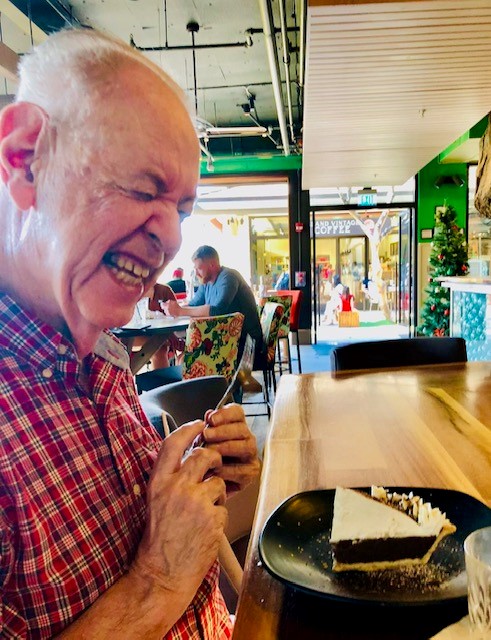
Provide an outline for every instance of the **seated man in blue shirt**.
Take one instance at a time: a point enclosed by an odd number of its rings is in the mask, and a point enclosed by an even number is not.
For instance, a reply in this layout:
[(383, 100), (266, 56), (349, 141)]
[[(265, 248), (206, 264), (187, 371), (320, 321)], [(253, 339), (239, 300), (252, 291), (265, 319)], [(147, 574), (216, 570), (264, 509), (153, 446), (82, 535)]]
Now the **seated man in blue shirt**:
[(262, 369), (265, 353), (265, 347), (255, 299), (251, 289), (239, 272), (233, 269), (221, 266), (219, 256), (215, 248), (204, 244), (196, 250), (192, 257), (196, 272), (202, 283), (188, 305), (181, 306), (176, 302), (171, 300), (163, 304), (166, 313), (173, 316), (184, 315), (195, 317), (202, 317), (241, 312), (244, 316), (244, 323), (239, 350), (240, 355), (247, 333), (255, 340), (256, 349), (255, 354), (254, 370)]

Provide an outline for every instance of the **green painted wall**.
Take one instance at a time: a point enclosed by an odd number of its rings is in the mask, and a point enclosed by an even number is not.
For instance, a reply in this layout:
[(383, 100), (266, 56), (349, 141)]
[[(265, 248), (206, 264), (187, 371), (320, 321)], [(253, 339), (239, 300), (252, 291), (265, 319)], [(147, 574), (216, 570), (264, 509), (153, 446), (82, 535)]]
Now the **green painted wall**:
[[(431, 242), (431, 238), (424, 241), (421, 237), (421, 229), (434, 228), (435, 208), (447, 204), (453, 206), (457, 212), (457, 222), (460, 227), (466, 228), (466, 220), (468, 191), (467, 186), (467, 165), (463, 163), (439, 164), (437, 157), (418, 173), (418, 195), (417, 199), (418, 211), (418, 227), (417, 232), (418, 242)], [(435, 181), (442, 176), (457, 176), (465, 182), (460, 188), (454, 184), (442, 184), (439, 189), (435, 187)]]
[(256, 173), (280, 172), (300, 169), (302, 165), (302, 157), (299, 155), (293, 155), (286, 157), (283, 155), (263, 155), (259, 156), (215, 156), (212, 171), (207, 170), (207, 163), (206, 159), (201, 159), (201, 176), (232, 175), (230, 174), (242, 175)]

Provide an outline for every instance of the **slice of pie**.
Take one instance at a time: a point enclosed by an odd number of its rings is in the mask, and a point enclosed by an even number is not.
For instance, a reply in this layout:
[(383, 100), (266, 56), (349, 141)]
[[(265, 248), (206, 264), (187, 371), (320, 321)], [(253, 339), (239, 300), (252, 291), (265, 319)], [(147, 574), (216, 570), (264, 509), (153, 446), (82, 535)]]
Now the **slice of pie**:
[(431, 555), (443, 538), (457, 530), (441, 511), (412, 493), (406, 494), (390, 493), (382, 487), (372, 487), (370, 495), (361, 491), (338, 487), (335, 492), (333, 520), (330, 541), (333, 553), (333, 571), (357, 570), (369, 571), (423, 564), (427, 563)]

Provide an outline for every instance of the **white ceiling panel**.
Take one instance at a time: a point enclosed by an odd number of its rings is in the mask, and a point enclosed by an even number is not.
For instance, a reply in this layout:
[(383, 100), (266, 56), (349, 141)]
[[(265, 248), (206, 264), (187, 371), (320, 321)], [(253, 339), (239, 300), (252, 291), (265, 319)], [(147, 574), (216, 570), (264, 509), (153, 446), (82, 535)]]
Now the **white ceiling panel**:
[(303, 188), (338, 187), (360, 184), (369, 186), (402, 184), (490, 111), (491, 107), (491, 0), (406, 0), (394, 2), (311, 0), (308, 12), (307, 49), (303, 141)]

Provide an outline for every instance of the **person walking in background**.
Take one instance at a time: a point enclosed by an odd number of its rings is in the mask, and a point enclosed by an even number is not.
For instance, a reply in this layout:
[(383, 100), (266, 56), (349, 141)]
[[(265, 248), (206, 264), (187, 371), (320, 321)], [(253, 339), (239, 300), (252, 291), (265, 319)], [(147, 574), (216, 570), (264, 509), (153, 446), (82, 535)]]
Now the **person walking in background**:
[(341, 307), (340, 311), (344, 312), (349, 311), (355, 311), (354, 300), (354, 296), (350, 292), (349, 286), (345, 286), (340, 298), (341, 300)]
[(276, 291), (289, 290), (290, 278), (288, 270), (284, 269), (281, 273), (277, 280), (274, 288), (275, 290)]
[(175, 293), (186, 293), (186, 283), (183, 278), (184, 272), (182, 268), (176, 268), (173, 273), (173, 279), (166, 283)]
[(353, 294), (355, 298), (355, 301), (359, 300), (361, 292), (361, 286), (362, 274), (360, 266), (355, 260), (352, 266), (351, 273), (353, 280)]
[(344, 291), (344, 285), (342, 284), (340, 276), (336, 274), (333, 278), (333, 286), (330, 299), (327, 301), (324, 316), (324, 323), (329, 325), (334, 323), (338, 311), (341, 310), (341, 297)]

